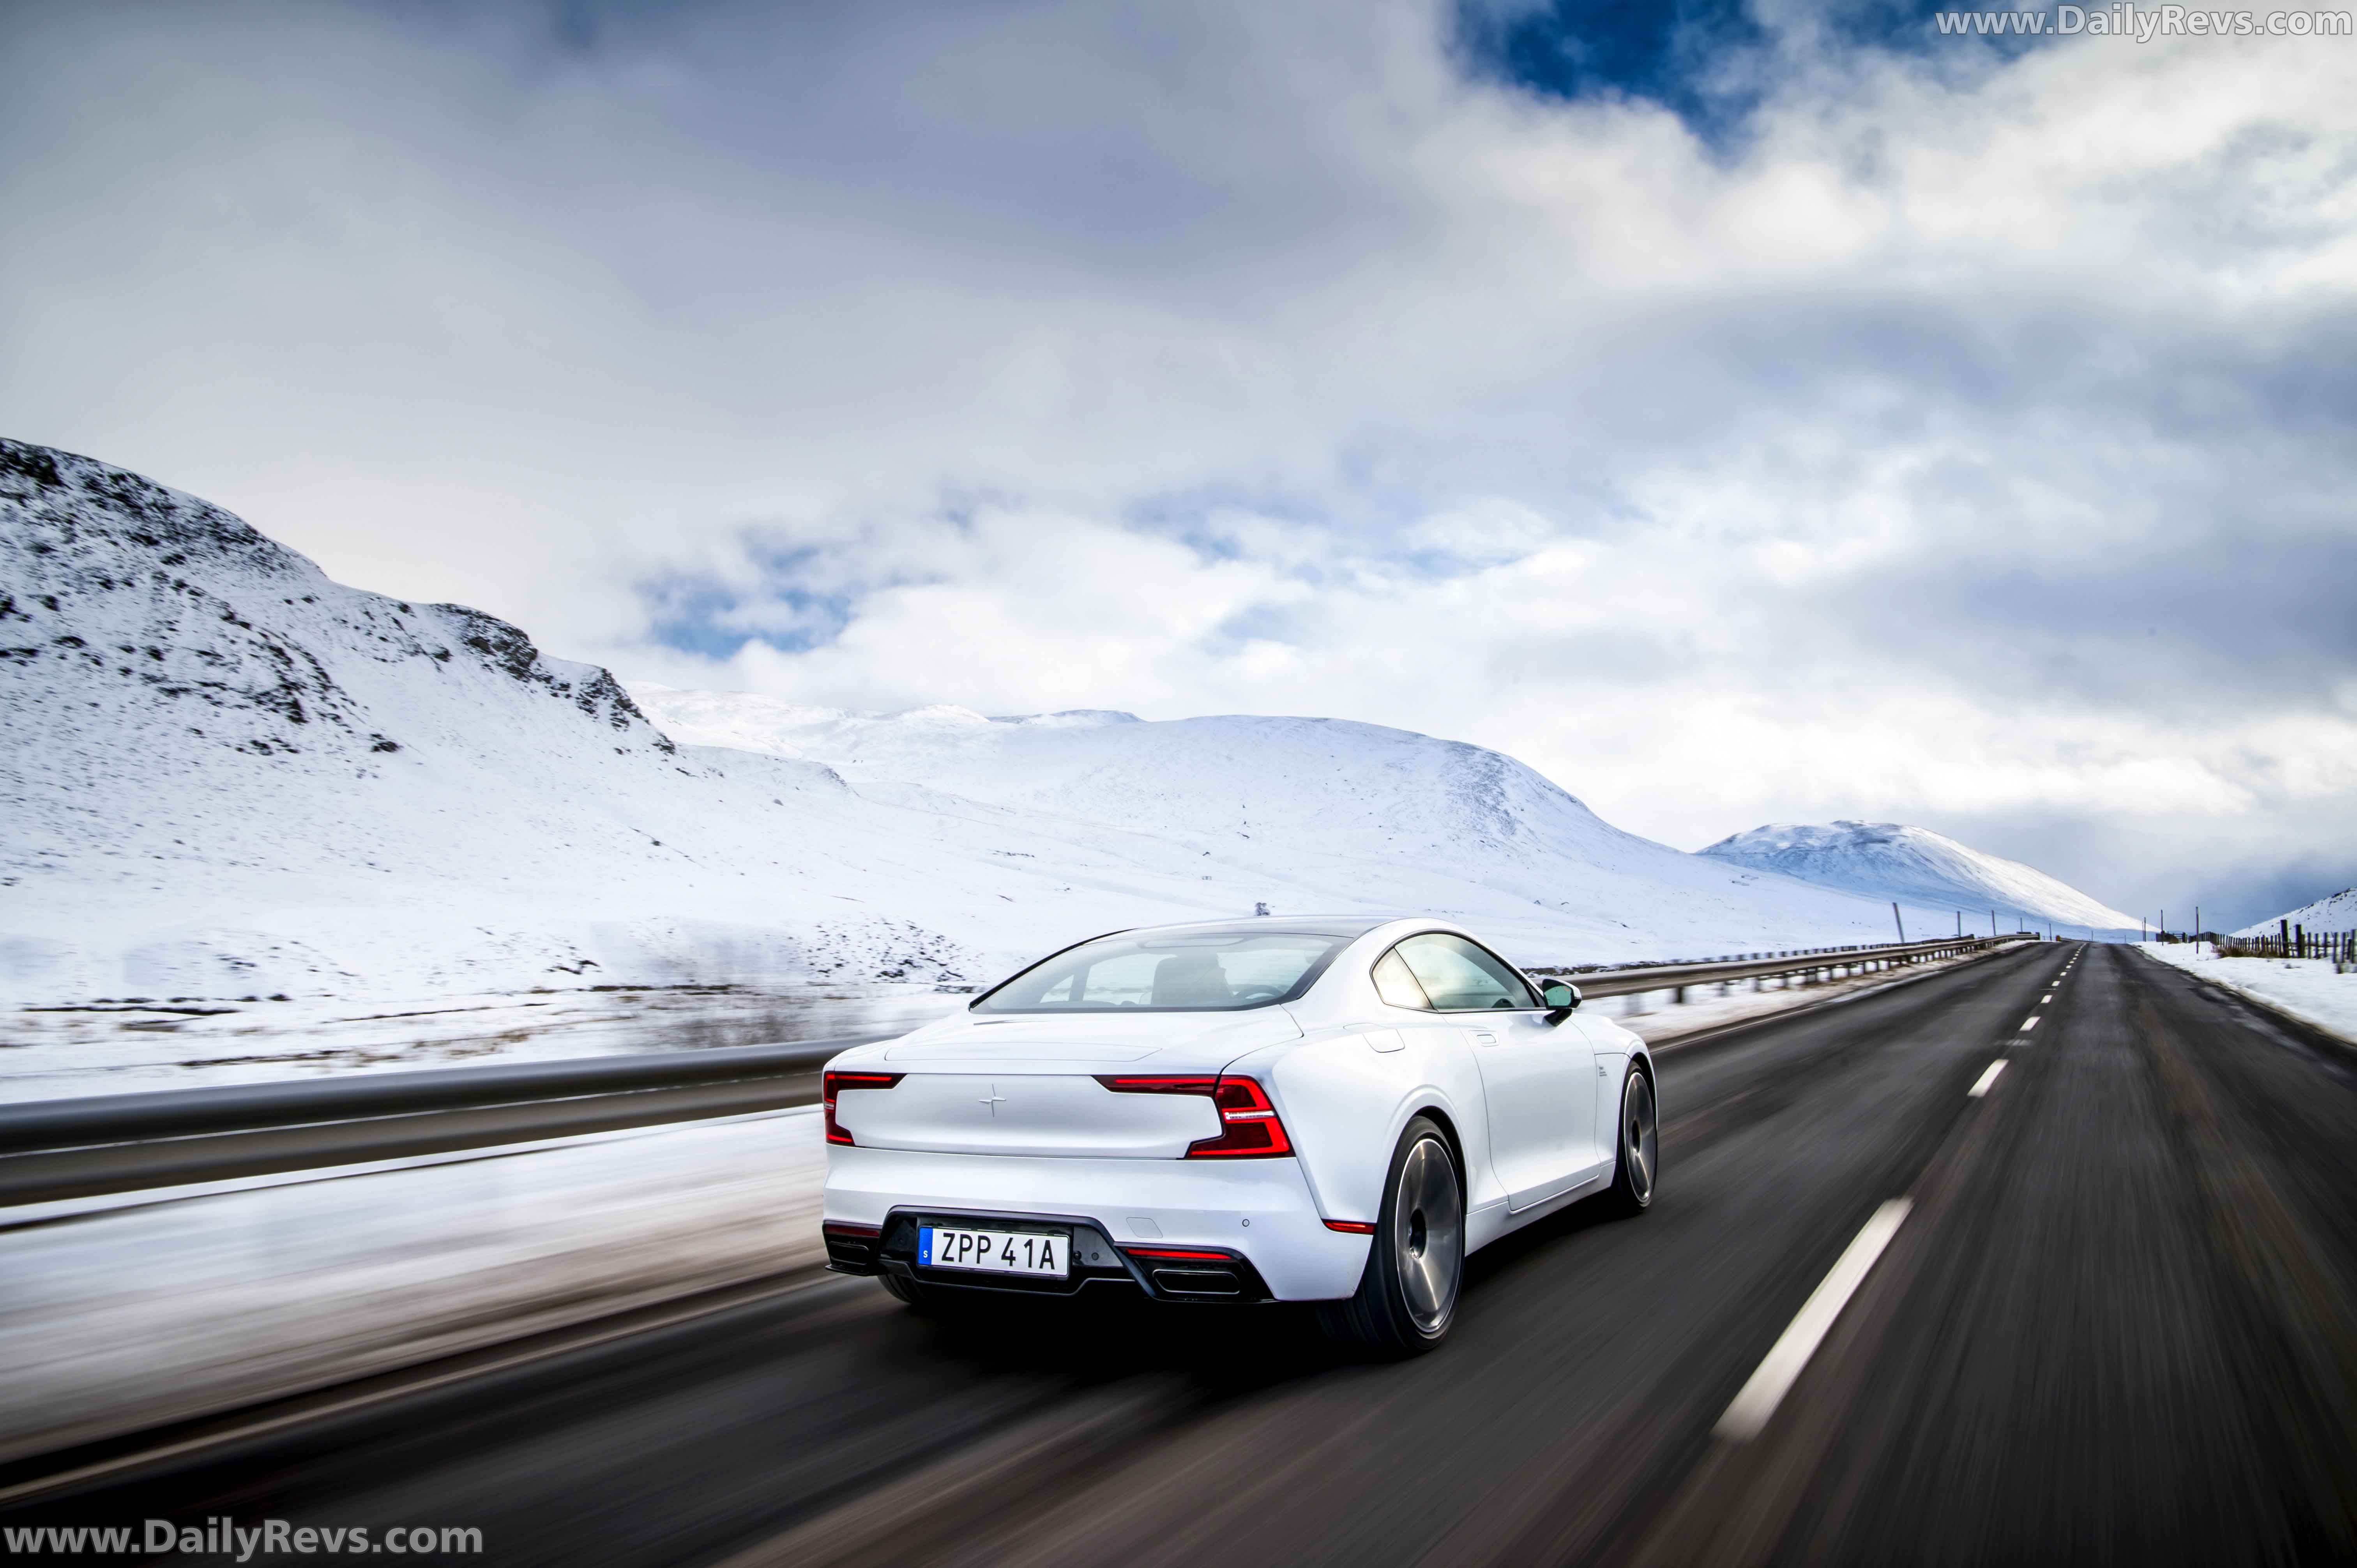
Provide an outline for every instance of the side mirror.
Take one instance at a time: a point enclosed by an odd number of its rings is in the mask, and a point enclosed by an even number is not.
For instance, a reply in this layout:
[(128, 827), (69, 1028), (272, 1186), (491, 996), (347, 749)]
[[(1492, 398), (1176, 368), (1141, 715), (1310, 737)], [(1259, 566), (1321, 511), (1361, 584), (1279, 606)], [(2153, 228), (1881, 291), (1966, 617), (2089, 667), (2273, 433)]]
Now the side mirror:
[(1546, 983), (1540, 992), (1543, 1004), (1548, 1010), (1548, 1021), (1552, 1024), (1559, 1024), (1581, 1004), (1582, 996), (1578, 989), (1568, 983), (1557, 981)]

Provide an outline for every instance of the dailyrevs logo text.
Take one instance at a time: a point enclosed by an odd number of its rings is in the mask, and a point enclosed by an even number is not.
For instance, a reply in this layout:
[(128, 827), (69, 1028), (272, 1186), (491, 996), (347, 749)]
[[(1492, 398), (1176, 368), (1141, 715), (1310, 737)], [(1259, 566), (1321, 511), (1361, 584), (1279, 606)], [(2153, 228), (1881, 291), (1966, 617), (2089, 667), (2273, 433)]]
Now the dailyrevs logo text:
[(311, 1527), (273, 1518), (248, 1528), (222, 1516), (191, 1526), (152, 1518), (138, 1527), (7, 1527), (0, 1530), (0, 1542), (10, 1554), (81, 1555), (178, 1554), (225, 1557), (242, 1563), (260, 1556), (340, 1554), (480, 1554), (483, 1550), (483, 1531), (474, 1527), (396, 1526), (373, 1534), (371, 1527)]
[(2357, 14), (2350, 11), (2271, 12), (2213, 10), (2174, 5), (2155, 6), (2126, 4), (2091, 7), (2065, 5), (2045, 11), (1945, 11), (1933, 14), (1934, 29), (1939, 35), (2050, 37), (2109, 36), (2144, 42), (2165, 37), (2313, 37), (2347, 38), (2357, 35)]

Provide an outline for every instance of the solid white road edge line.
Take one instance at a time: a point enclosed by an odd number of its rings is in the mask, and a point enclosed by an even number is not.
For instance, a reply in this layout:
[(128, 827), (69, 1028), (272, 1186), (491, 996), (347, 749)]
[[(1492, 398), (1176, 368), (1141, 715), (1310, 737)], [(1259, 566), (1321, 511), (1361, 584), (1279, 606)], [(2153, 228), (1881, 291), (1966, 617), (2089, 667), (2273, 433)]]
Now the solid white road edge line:
[(1968, 1097), (1979, 1098), (1984, 1096), (2003, 1069), (2006, 1064), (2002, 1058), (1991, 1063), (1968, 1091)]
[(1845, 1306), (1911, 1209), (1911, 1200), (1902, 1197), (1885, 1201), (1867, 1220), (1734, 1399), (1714, 1429), (1715, 1436), (1739, 1443), (1759, 1435)]

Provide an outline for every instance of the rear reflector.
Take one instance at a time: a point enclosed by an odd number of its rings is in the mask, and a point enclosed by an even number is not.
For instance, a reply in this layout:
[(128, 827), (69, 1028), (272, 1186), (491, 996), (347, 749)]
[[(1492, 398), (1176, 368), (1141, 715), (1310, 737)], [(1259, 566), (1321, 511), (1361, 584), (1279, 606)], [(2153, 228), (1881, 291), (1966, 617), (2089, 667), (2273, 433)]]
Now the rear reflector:
[(1223, 1251), (1200, 1250), (1125, 1247), (1122, 1250), (1131, 1256), (1144, 1259), (1193, 1261), (1226, 1263), (1234, 1262), (1233, 1254)]
[(823, 1075), (823, 1114), (825, 1141), (830, 1144), (853, 1145), (856, 1140), (836, 1121), (836, 1095), (841, 1090), (888, 1090), (900, 1081), (905, 1074), (851, 1071), (828, 1071)]
[(1216, 1076), (1098, 1075), (1098, 1082), (1114, 1092), (1199, 1095), (1212, 1099), (1223, 1127), (1219, 1136), (1191, 1143), (1186, 1157), (1287, 1157), (1294, 1153), (1285, 1127), (1261, 1083), (1248, 1077), (1223, 1074)]
[(1378, 1227), (1373, 1223), (1327, 1219), (1323, 1222), (1326, 1228), (1335, 1231), (1352, 1234), (1373, 1234)]
[(822, 1227), (823, 1235), (853, 1240), (872, 1241), (881, 1237), (881, 1226), (838, 1221), (823, 1221)]

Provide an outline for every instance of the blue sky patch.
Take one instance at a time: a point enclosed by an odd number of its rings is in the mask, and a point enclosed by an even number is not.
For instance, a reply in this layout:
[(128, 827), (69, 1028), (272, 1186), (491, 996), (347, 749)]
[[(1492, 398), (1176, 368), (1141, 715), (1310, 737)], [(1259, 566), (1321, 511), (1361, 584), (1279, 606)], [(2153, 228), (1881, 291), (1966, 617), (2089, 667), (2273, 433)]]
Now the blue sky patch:
[[(786, 652), (802, 652), (834, 641), (850, 620), (853, 601), (849, 596), (813, 593), (773, 580), (758, 589), (742, 589), (707, 579), (675, 577), (640, 583), (637, 590), (650, 607), (650, 629), (655, 641), (673, 650), (716, 660), (727, 660), (755, 639)], [(764, 563), (773, 574), (780, 574), (791, 565), (790, 561)]]
[(1708, 140), (1732, 129), (1758, 99), (1740, 63), (1766, 49), (1770, 37), (1738, 0), (1548, 0), (1543, 5), (1511, 10), (1476, 4), (1462, 5), (1458, 16), (1458, 45), (1477, 70), (1536, 93), (1568, 100), (1626, 95), (1669, 108)]
[(1533, 5), (1460, 0), (1456, 21), (1457, 48), (1475, 73), (1539, 94), (1568, 101), (1620, 96), (1657, 103), (1674, 112), (1705, 142), (1722, 146), (1733, 138), (1774, 81), (1779, 43), (1805, 38), (1820, 48), (1872, 49), (1919, 56), (1938, 48), (2017, 54), (2037, 40), (1940, 38), (1931, 20), (1934, 11), (1964, 5), (1976, 8), (2000, 0), (1854, 0), (1764, 20), (1743, 0), (1544, 0)]

